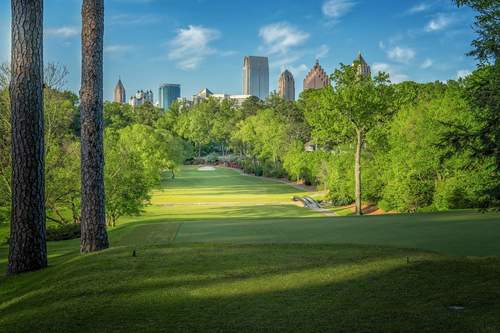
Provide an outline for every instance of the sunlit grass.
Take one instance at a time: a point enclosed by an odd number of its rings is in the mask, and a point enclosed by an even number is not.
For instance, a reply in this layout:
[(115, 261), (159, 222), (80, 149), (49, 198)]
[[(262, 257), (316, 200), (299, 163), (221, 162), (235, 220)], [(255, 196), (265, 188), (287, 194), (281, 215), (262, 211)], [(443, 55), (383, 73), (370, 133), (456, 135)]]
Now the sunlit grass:
[[(108, 229), (112, 248), (102, 252), (84, 256), (78, 255), (79, 241), (48, 242), (50, 268), (14, 277), (0, 276), (0, 332), (350, 332), (494, 332), (500, 330), (500, 269), (498, 257), (480, 258), (455, 257), (464, 255), (495, 256), (500, 255), (500, 222), (496, 213), (483, 214), (472, 211), (456, 211), (445, 213), (355, 217), (327, 217), (311, 210), (293, 205), (290, 196), (307, 193), (284, 184), (241, 175), (223, 168), (211, 173), (187, 168), (174, 180), (167, 180), (161, 189), (153, 193), (152, 203), (142, 216), (122, 218), (117, 227)], [(6, 267), (7, 246), (0, 245), (0, 266)], [(450, 304), (466, 307), (460, 312), (450, 309)], [(7, 226), (0, 226), (0, 236), (7, 233)]]

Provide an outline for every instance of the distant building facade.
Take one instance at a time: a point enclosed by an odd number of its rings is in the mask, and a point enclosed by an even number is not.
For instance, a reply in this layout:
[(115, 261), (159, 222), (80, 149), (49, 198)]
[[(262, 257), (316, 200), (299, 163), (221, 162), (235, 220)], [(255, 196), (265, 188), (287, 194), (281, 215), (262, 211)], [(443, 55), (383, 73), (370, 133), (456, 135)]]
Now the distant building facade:
[(123, 84), (121, 80), (120, 78), (116, 85), (114, 92), (114, 97), (113, 101), (117, 103), (123, 104), (126, 103), (126, 92)]
[(181, 94), (181, 86), (178, 84), (162, 84), (159, 89), (159, 106), (165, 111), (167, 111), (171, 104), (179, 98), (180, 98)]
[(278, 95), (282, 98), (287, 101), (294, 101), (295, 99), (295, 81), (293, 76), (291, 72), (287, 70), (286, 70), (280, 75), (278, 85)]
[(327, 74), (320, 65), (318, 60), (316, 60), (316, 63), (306, 76), (303, 82), (303, 90), (312, 89), (321, 89), (329, 85), (330, 85), (330, 80)]
[(267, 57), (246, 56), (244, 57), (243, 72), (243, 95), (255, 96), (263, 100), (267, 98), (269, 94), (269, 63)]
[(129, 103), (131, 106), (135, 107), (140, 106), (146, 103), (146, 102), (149, 103), (153, 104), (154, 100), (153, 99), (153, 93), (151, 90), (147, 91), (139, 90), (135, 95), (130, 98)]
[(361, 53), (358, 53), (358, 55), (354, 61), (358, 63), (357, 72), (360, 75), (367, 76), (371, 76), (371, 71), (370, 67), (362, 56)]
[(214, 93), (209, 90), (210, 89), (205, 88), (195, 95), (193, 95), (192, 104), (195, 105), (200, 103), (206, 100), (210, 97), (220, 100), (220, 101), (225, 100), (229, 100), (234, 101), (235, 105), (237, 106), (241, 106), (246, 99), (252, 96), (250, 95), (233, 95), (222, 93)]

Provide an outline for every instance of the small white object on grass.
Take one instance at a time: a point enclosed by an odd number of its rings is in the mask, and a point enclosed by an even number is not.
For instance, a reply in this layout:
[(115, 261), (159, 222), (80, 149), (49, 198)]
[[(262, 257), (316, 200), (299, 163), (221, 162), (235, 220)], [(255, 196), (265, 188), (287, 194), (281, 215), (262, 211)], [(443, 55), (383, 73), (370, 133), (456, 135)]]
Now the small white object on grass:
[(199, 167), (198, 170), (199, 171), (215, 171), (216, 169), (214, 167), (210, 166), (201, 166), (203, 167)]
[(448, 307), (451, 310), (457, 310), (455, 311), (464, 310), (465, 308), (465, 307), (460, 305), (452, 305)]

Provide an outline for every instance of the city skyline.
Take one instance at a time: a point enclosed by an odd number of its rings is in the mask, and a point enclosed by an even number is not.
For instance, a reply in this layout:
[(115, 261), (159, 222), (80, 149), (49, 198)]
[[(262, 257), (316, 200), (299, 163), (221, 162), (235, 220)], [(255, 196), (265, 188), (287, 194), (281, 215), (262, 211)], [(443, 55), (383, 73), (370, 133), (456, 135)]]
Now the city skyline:
[[(329, 75), (340, 63), (351, 63), (354, 55), (361, 50), (374, 72), (381, 70), (389, 72), (394, 82), (410, 79), (419, 82), (454, 79), (474, 69), (474, 60), (465, 56), (474, 33), (470, 29), (474, 14), (466, 8), (459, 10), (448, 1), (416, 1), (396, 2), (385, 0), (378, 1), (314, 0), (307, 3), (279, 0), (271, 2), (255, 1), (252, 6), (238, 0), (227, 3), (209, 3), (203, 0), (184, 1), (138, 0), (106, 0), (104, 98), (112, 101), (117, 78), (121, 78), (130, 93), (144, 88), (156, 91), (162, 82), (181, 83), (183, 96), (190, 97), (205, 86), (215, 91), (230, 94), (241, 94), (241, 61), (244, 55), (260, 55), (269, 57), (270, 92), (278, 89), (278, 76), (286, 68), (295, 76), (297, 98), (302, 89), (302, 81), (316, 58), (320, 59), (322, 66)], [(78, 93), (80, 78), (80, 2), (75, 0), (53, 0), (45, 3), (45, 60), (66, 65), (70, 72), (66, 88)], [(0, 5), (0, 63), (8, 60), (10, 37), (10, 5), (3, 1)]]

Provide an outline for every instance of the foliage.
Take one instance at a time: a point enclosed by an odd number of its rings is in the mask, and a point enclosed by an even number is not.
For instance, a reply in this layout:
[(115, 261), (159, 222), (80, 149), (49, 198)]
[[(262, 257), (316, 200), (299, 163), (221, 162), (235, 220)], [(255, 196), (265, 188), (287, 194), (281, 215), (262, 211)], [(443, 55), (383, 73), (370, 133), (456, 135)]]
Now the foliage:
[(60, 241), (80, 238), (81, 232), (80, 224), (49, 224), (46, 229), (46, 237), (47, 241)]
[(475, 18), (474, 29), (478, 36), (472, 43), (473, 49), (469, 54), (476, 57), (481, 63), (495, 63), (497, 60), (500, 53), (500, 24), (499, 20), (500, 14), (500, 3), (496, 0), (453, 0), (459, 6), (467, 5), (479, 13)]
[[(365, 144), (367, 134), (374, 129), (381, 126), (391, 118), (393, 89), (389, 84), (388, 75), (381, 73), (374, 77), (362, 75), (358, 73), (359, 62), (352, 65), (341, 65), (332, 75), (333, 87), (324, 87), (319, 94), (319, 108), (306, 108), (306, 117), (311, 125), (314, 138), (323, 143), (328, 143), (338, 146), (344, 144), (356, 144), (355, 155), (354, 172), (355, 178), (354, 195), (356, 199), (356, 212), (361, 215), (361, 154)], [(342, 193), (344, 188), (340, 186), (342, 199), (346, 199), (346, 194)]]
[(129, 127), (115, 132), (111, 129), (107, 129), (105, 135), (105, 178), (106, 212), (108, 225), (115, 226), (117, 219), (124, 215), (139, 215), (149, 200), (149, 192), (155, 180), (147, 177), (154, 177), (146, 171), (145, 162), (135, 146), (131, 143), (127, 142), (128, 131)]

